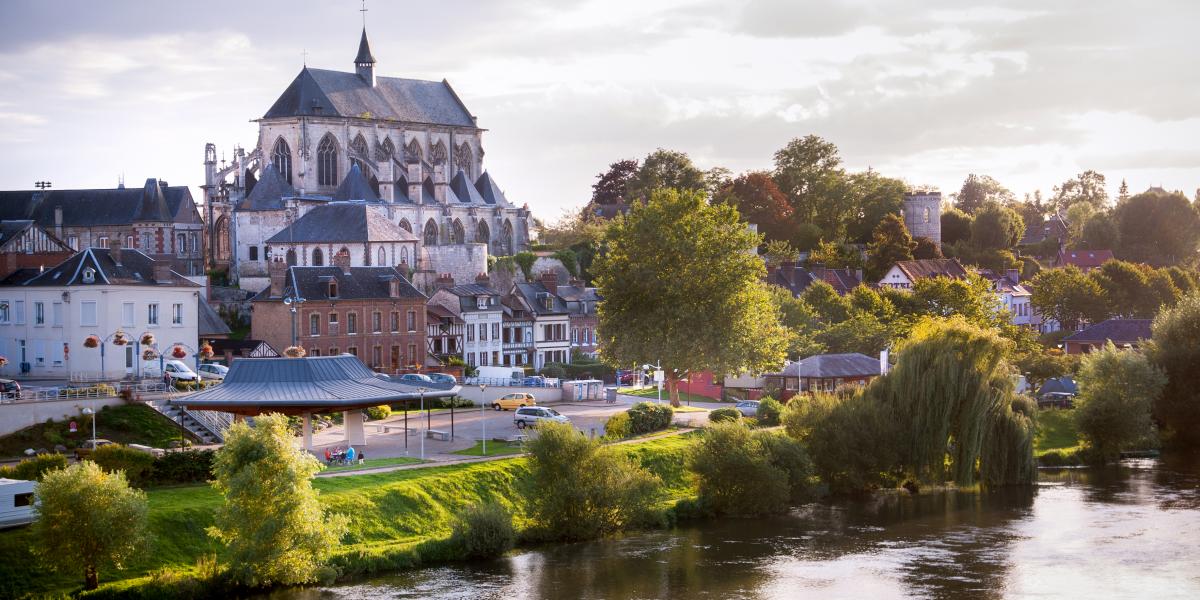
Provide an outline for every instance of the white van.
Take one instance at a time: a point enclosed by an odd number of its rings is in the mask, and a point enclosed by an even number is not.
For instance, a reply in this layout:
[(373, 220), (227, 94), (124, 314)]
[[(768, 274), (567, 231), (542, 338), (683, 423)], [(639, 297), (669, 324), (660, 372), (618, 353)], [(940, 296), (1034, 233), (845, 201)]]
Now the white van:
[(523, 380), (524, 376), (524, 370), (519, 368), (499, 366), (478, 366), (476, 376), (482, 380), (501, 381)]
[(162, 371), (159, 370), (159, 361), (147, 362), (143, 368), (143, 375), (146, 377), (161, 377), (164, 371), (171, 377), (172, 382), (181, 381), (197, 381), (200, 377), (194, 372), (183, 362), (179, 360), (168, 360), (163, 363)]
[(24, 525), (32, 523), (34, 519), (33, 507), (34, 503), (34, 481), (17, 480), (0, 478), (0, 529)]

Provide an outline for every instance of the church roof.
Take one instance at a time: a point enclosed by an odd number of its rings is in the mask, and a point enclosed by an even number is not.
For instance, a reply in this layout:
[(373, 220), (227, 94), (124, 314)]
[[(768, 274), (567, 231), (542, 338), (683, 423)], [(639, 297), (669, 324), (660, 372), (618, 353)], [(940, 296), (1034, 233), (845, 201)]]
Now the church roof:
[(289, 243), (395, 241), (417, 241), (416, 236), (388, 220), (380, 211), (362, 202), (333, 202), (313, 208), (296, 221), (267, 240), (267, 244)]
[(374, 63), (376, 62), (371, 52), (366, 32), (364, 27), (362, 31), (362, 34), (358, 51), (355, 61), (356, 64)]
[(294, 188), (285, 180), (272, 163), (268, 163), (262, 171), (261, 179), (255, 184), (249, 195), (245, 197), (238, 207), (239, 211), (256, 211), (279, 210), (284, 209), (283, 197), (292, 197), (296, 195)]
[(486, 203), (493, 204), (508, 204), (508, 201), (489, 173), (485, 171), (475, 183), (475, 187)]
[(476, 128), (475, 121), (446, 80), (439, 82), (378, 76), (374, 87), (354, 73), (304, 67), (263, 117), (265, 119), (315, 115), (366, 118)]
[(358, 200), (374, 201), (379, 199), (357, 163), (352, 163), (351, 168), (335, 192), (333, 197), (335, 201)]
[[(63, 227), (90, 227), (114, 225), (127, 225), (139, 220), (161, 220), (165, 222), (176, 222), (179, 211), (170, 208), (190, 203), (195, 206), (187, 186), (165, 186), (163, 182), (150, 179), (143, 188), (81, 189), (0, 191), (0, 220), (34, 220), (42, 229), (53, 230), (55, 223), (55, 207), (61, 207)], [(167, 201), (165, 205), (159, 204), (160, 196)], [(152, 181), (156, 182), (154, 189), (148, 184)], [(157, 211), (165, 211), (161, 218)]]
[(459, 169), (451, 181), (450, 186), (459, 201), (469, 203), (484, 203), (485, 199), (480, 194), (476, 188), (468, 181), (463, 170)]

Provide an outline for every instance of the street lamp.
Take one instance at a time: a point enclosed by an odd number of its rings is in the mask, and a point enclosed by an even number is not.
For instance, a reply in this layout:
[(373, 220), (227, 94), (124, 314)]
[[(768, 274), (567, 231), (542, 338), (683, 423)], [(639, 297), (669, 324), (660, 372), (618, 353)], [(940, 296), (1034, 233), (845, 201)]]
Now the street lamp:
[(481, 412), (481, 423), (482, 431), (481, 435), (482, 449), (482, 455), (486, 457), (486, 413), (485, 415), (486, 400), (485, 393), (487, 385), (480, 382), (479, 387), (481, 394), (480, 406)]
[(292, 337), (292, 347), (298, 346), (297, 315), (299, 305), (303, 304), (306, 300), (298, 295), (294, 289), (291, 293), (283, 298), (284, 304), (289, 307), (291, 313)]
[[(96, 438), (96, 412), (93, 408), (89, 407), (85, 407), (82, 412), (86, 415), (91, 416), (92, 426), (92, 449), (95, 450)], [(94, 406), (94, 399), (93, 404)]]
[(643, 370), (648, 371), (652, 366), (655, 370), (654, 373), (654, 377), (657, 387), (657, 402), (661, 403), (662, 384), (663, 384), (664, 375), (660, 364), (643, 364)]
[[(428, 436), (430, 428), (429, 414), (427, 411), (427, 427), (424, 433), (421, 437), (421, 459), (425, 461), (425, 438)], [(424, 395), (427, 389), (423, 387), (419, 387), (418, 389), (420, 396), (420, 410), (425, 411), (424, 402)]]

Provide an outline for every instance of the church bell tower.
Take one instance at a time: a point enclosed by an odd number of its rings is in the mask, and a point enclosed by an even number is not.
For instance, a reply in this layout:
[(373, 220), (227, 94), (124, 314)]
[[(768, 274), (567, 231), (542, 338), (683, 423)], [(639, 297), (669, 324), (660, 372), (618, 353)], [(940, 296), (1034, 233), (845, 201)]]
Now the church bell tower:
[(357, 55), (355, 59), (356, 74), (372, 87), (375, 87), (376, 81), (374, 71), (375, 59), (372, 54), (369, 45), (366, 32), (364, 26)]

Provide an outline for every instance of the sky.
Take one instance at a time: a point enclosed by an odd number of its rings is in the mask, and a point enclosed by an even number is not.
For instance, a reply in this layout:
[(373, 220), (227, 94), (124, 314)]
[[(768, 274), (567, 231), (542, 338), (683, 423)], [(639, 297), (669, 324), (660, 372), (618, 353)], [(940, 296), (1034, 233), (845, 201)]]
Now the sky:
[[(1086, 168), (1104, 173), (1113, 196), (1123, 178), (1134, 192), (1156, 184), (1192, 196), (1200, 185), (1200, 56), (1195, 39), (1200, 3), (1193, 0), (922, 1), (798, 0), (442, 0), (435, 3), (367, 1), (366, 24), (379, 75), (436, 80), (448, 79), (484, 129), (485, 165), (511, 200), (549, 221), (588, 202), (595, 177), (617, 159), (640, 158), (659, 147), (685, 151), (700, 168), (727, 167), (735, 173), (771, 168), (773, 154), (791, 139), (814, 133), (836, 144), (848, 170), (872, 169), (914, 185), (955, 192), (968, 173), (989, 174), (1020, 196), (1039, 189), (1045, 192)], [(199, 199), (204, 145), (212, 141), (223, 156), (257, 141), (254, 120), (266, 111), (307, 61), (310, 66), (351, 71), (364, 16), (357, 1), (176, 2), (4, 0), (0, 4), (0, 189), (28, 189), (40, 179), (58, 188), (114, 187), (121, 176), (133, 186), (151, 177), (190, 186)]]

